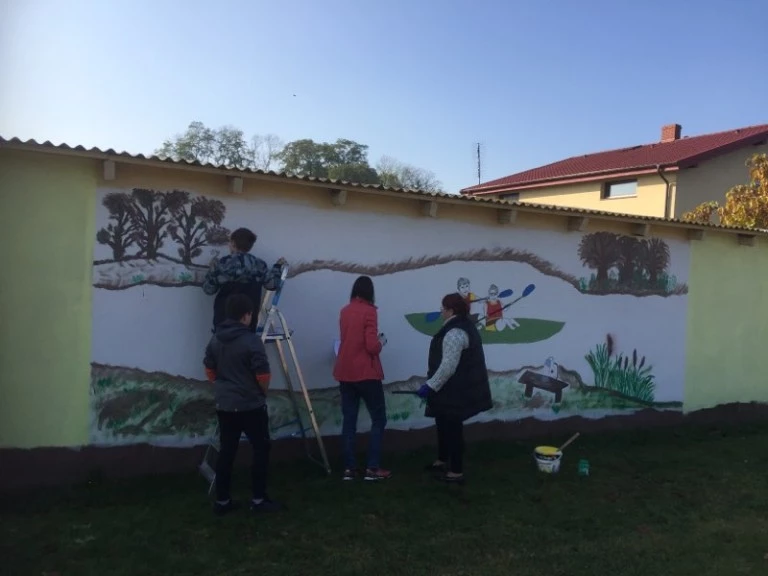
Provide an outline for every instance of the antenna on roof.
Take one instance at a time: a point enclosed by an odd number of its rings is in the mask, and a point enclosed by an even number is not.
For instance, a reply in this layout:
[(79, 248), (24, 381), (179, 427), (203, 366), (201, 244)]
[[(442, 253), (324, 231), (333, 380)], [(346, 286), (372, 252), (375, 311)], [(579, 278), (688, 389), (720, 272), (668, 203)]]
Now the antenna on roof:
[(477, 168), (477, 171), (478, 185), (481, 184), (481, 144), (479, 141), (476, 145)]

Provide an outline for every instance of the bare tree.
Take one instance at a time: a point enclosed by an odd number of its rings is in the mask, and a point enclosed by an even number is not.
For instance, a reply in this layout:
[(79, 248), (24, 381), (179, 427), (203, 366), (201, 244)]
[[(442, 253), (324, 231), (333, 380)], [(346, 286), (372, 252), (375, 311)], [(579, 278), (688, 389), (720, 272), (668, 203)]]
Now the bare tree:
[(267, 171), (274, 169), (278, 170), (279, 156), (284, 147), (283, 141), (276, 134), (267, 134), (265, 135), (255, 135), (252, 139), (251, 146), (253, 167), (260, 170)]
[(442, 192), (442, 184), (431, 171), (403, 163), (389, 156), (383, 156), (378, 163), (377, 168), (381, 184), (388, 187), (410, 189), (436, 193), (437, 192)]

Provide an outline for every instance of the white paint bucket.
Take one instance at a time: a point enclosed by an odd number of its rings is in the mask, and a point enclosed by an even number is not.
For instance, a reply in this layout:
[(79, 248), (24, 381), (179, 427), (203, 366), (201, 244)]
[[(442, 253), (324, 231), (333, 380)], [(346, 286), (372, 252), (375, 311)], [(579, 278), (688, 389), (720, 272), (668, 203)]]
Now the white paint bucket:
[(562, 451), (557, 448), (549, 446), (538, 446), (534, 452), (534, 457), (539, 471), (550, 474), (558, 473), (562, 457)]

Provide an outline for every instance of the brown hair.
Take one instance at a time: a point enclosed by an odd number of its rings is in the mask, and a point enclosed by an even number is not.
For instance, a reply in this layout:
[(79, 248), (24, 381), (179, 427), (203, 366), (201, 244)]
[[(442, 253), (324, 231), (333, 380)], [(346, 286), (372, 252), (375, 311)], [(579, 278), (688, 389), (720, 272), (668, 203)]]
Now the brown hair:
[(445, 296), (442, 300), (442, 305), (444, 309), (452, 311), (455, 316), (463, 318), (468, 316), (470, 311), (469, 306), (462, 296), (458, 293), (452, 293)]
[(238, 228), (231, 234), (230, 239), (233, 243), (238, 251), (246, 253), (250, 251), (255, 243), (257, 238), (255, 234), (250, 230), (246, 228)]

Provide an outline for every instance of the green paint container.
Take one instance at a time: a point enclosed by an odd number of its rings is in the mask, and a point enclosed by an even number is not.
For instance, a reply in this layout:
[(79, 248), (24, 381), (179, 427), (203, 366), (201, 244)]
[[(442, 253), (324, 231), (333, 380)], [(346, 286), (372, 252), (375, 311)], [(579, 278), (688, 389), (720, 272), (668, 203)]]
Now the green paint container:
[(585, 459), (581, 459), (578, 464), (578, 472), (579, 476), (589, 476), (589, 462)]

